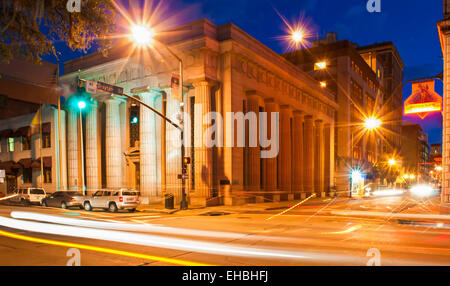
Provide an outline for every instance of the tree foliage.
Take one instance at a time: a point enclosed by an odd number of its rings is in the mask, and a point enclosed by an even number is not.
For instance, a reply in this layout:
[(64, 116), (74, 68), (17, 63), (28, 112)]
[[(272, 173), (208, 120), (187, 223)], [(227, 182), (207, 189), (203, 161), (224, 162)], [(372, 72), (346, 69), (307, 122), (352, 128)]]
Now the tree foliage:
[(81, 13), (72, 13), (67, 10), (67, 0), (0, 0), (0, 54), (1, 60), (6, 61), (18, 55), (24, 56), (33, 62), (40, 63), (42, 56), (52, 54), (56, 56), (54, 43), (58, 41), (65, 42), (71, 49), (85, 52), (97, 44), (100, 50), (105, 51), (111, 44), (111, 40), (106, 36), (114, 32), (115, 13), (113, 0), (81, 0)]

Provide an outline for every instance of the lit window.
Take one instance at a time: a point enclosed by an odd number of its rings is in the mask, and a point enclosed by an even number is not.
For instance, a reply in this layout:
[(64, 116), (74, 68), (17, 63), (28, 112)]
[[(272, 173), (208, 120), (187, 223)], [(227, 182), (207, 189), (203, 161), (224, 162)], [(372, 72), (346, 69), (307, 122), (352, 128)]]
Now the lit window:
[(327, 65), (327, 64), (324, 60), (323, 62), (319, 62), (315, 63), (314, 70), (321, 70), (326, 69)]
[(14, 152), (14, 138), (8, 138), (8, 152)]

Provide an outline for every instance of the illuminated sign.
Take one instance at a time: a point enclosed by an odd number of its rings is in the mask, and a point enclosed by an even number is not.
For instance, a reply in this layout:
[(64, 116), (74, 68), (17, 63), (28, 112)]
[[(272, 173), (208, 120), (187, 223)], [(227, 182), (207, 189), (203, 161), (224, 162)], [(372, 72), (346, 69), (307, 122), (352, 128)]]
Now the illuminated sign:
[(412, 115), (417, 114), (420, 118), (424, 119), (429, 113), (442, 111), (442, 97), (435, 92), (435, 83), (432, 79), (431, 81), (427, 81), (415, 83), (412, 84), (412, 93), (409, 98), (405, 102), (404, 111), (405, 115)]

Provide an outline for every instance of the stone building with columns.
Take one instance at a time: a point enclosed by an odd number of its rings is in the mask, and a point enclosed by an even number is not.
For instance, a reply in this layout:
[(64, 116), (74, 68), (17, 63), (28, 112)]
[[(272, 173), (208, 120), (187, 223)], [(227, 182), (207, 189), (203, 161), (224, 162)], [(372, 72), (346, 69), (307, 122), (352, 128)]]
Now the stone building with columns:
[(334, 33), (329, 33), (327, 37), (313, 42), (311, 48), (291, 52), (282, 55), (287, 59), (322, 83), (324, 89), (334, 94), (339, 107), (336, 116), (335, 132), (336, 136), (336, 141), (334, 146), (336, 159), (335, 164), (336, 175), (335, 177), (336, 191), (342, 194), (349, 193), (352, 168), (367, 175), (368, 179), (372, 177), (375, 164), (383, 159), (384, 152), (383, 147), (385, 139), (373, 132), (368, 132), (364, 128), (364, 123), (367, 118), (375, 117), (381, 120), (384, 113), (383, 106), (383, 66), (378, 62), (377, 66), (373, 69), (369, 66), (353, 44), (347, 40), (338, 41)]
[[(299, 199), (313, 193), (326, 196), (334, 187), (335, 114), (338, 107), (335, 96), (305, 72), (234, 25), (229, 23), (218, 27), (204, 18), (176, 28), (158, 40), (168, 45), (183, 60), (184, 74), (184, 110), (192, 120), (185, 120), (186, 139), (197, 144), (186, 148), (186, 156), (193, 158), (188, 170), (189, 178), (186, 183), (190, 205), (234, 204)], [(79, 187), (84, 173), (87, 189), (127, 187), (139, 189), (144, 203), (159, 202), (167, 192), (173, 194), (178, 203), (181, 197), (181, 181), (177, 178), (181, 171), (180, 132), (150, 110), (127, 98), (105, 93), (92, 94), (80, 121), (78, 109), (67, 107), (67, 171), (69, 188)], [(105, 57), (101, 54), (94, 54), (65, 63), (65, 75), (61, 77), (61, 84), (69, 86), (77, 77), (123, 86), (125, 93), (134, 95), (177, 123), (181, 99), (171, 90), (171, 75), (177, 72), (177, 61), (155, 45), (157, 52), (138, 50), (137, 55), (130, 55), (129, 45), (117, 46)], [(279, 113), (279, 152), (276, 158), (261, 159), (261, 147), (207, 146), (205, 134), (212, 123), (207, 115), (214, 111), (225, 117), (226, 112), (256, 112), (258, 121), (260, 112)], [(223, 122), (220, 128), (229, 131), (229, 123)], [(223, 131), (224, 141), (230, 140), (229, 133)], [(80, 136), (79, 122), (83, 125), (83, 136)], [(67, 94), (67, 103), (75, 95)], [(244, 127), (247, 136), (250, 131)]]

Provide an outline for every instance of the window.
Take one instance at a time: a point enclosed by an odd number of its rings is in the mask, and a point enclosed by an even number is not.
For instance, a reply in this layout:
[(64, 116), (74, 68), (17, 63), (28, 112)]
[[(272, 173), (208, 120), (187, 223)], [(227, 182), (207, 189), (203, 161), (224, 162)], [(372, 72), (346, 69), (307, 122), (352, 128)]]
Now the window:
[(104, 191), (98, 191), (93, 195), (96, 196), (102, 196), (103, 192)]
[(31, 189), (30, 192), (31, 195), (45, 195), (45, 194), (44, 190), (40, 189)]
[(23, 170), (23, 182), (26, 184), (32, 183), (32, 169), (30, 168), (26, 168), (24, 169)]
[(323, 61), (321, 62), (319, 62), (315, 63), (314, 68), (314, 70), (323, 70), (327, 68), (327, 62)]
[(8, 149), (7, 147), (8, 152), (14, 152), (14, 138), (10, 138), (12, 137), (8, 138)]
[(45, 184), (49, 184), (52, 183), (51, 168), (44, 168), (44, 182)]
[(28, 136), (24, 136), (20, 137), (22, 138), (22, 149), (23, 151), (27, 150), (31, 150), (31, 138)]

